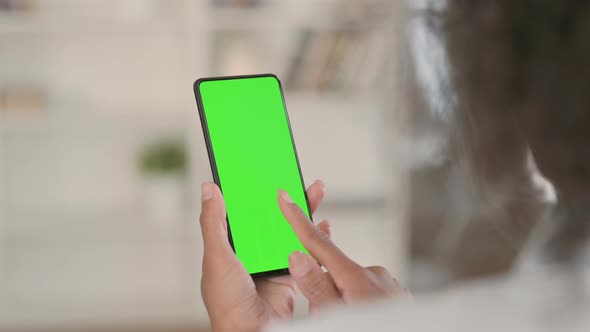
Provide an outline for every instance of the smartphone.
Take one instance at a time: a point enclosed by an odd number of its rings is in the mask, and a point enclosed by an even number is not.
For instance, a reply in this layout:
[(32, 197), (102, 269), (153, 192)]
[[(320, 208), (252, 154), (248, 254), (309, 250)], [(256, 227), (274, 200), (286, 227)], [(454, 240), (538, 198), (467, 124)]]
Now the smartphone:
[(288, 256), (295, 250), (306, 252), (280, 210), (277, 201), (279, 188), (285, 190), (311, 220), (310, 210), (282, 90), (280, 80), (273, 74), (203, 78), (194, 82), (194, 90), (214, 180), (221, 190), (225, 201), (230, 242), (238, 258), (253, 277), (288, 274)]

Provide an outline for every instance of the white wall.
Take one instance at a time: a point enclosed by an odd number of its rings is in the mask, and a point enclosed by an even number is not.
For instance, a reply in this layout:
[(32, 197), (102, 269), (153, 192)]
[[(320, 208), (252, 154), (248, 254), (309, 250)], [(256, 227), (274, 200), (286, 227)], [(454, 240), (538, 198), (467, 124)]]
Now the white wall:
[[(193, 79), (210, 73), (210, 41), (206, 1), (153, 2), (154, 6), (141, 9), (142, 2), (128, 0), (120, 3), (119, 16), (111, 17), (101, 1), (86, 2), (81, 7), (77, 1), (47, 2), (48, 13), (31, 17), (0, 17), (0, 61), (8, 65), (0, 67), (0, 86), (13, 82), (36, 83), (48, 90), (48, 106), (36, 114), (0, 115), (0, 326), (23, 325), (45, 326), (58, 325), (82, 326), (98, 322), (140, 323), (159, 322), (207, 324), (206, 313), (200, 301), (199, 281), (201, 247), (197, 222), (199, 210), (198, 184), (211, 176), (191, 88)], [(385, 144), (383, 114), (386, 106), (379, 90), (365, 95), (316, 95), (288, 93), (286, 98), (306, 183), (322, 178), (327, 184), (327, 199), (316, 220), (327, 218), (332, 222), (335, 241), (354, 258), (366, 265), (382, 264), (395, 271), (402, 271), (397, 226), (402, 220), (388, 212), (387, 202), (391, 191), (389, 157), (382, 153)], [(188, 138), (191, 166), (187, 187), (187, 204), (180, 217), (163, 226), (150, 223), (145, 203), (146, 183), (136, 172), (137, 151), (155, 137), (178, 135)]]

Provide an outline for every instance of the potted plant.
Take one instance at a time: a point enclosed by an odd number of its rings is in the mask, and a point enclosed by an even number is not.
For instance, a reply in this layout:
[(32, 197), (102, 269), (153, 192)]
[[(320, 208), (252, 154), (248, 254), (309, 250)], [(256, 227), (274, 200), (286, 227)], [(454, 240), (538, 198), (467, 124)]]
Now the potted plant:
[(144, 209), (147, 219), (158, 225), (170, 225), (178, 222), (183, 218), (186, 187), (185, 184), (185, 177), (187, 170), (187, 160), (186, 145), (183, 139), (169, 138), (165, 138), (147, 145), (139, 152), (139, 172), (143, 175), (145, 187), (144, 194)]

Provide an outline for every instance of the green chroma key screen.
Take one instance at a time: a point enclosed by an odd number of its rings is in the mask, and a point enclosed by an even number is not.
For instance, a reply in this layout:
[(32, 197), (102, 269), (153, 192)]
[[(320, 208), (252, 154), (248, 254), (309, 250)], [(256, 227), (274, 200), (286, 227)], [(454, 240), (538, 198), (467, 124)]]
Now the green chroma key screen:
[(206, 137), (214, 175), (223, 192), (234, 249), (237, 256), (250, 274), (260, 275), (286, 272), (288, 257), (295, 249), (306, 252), (278, 207), (277, 198), (279, 188), (286, 190), (295, 202), (309, 215), (302, 179), (279, 81), (274, 75), (200, 79), (195, 85), (201, 119)]

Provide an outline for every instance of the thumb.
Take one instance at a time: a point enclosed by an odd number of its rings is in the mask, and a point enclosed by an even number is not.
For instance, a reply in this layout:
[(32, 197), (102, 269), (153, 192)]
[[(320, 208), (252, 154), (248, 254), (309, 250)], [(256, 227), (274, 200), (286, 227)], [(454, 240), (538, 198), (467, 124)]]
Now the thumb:
[(200, 223), (204, 245), (205, 257), (218, 257), (230, 254), (233, 256), (233, 251), (230, 245), (227, 228), (226, 213), (225, 206), (222, 195), (217, 185), (210, 183), (203, 183), (201, 188), (202, 194), (201, 198), (202, 206), (200, 217)]
[(329, 274), (324, 272), (317, 263), (309, 256), (300, 251), (296, 251), (289, 256), (289, 270), (298, 287), (309, 302), (310, 307), (318, 307), (339, 301), (341, 296), (337, 288)]

